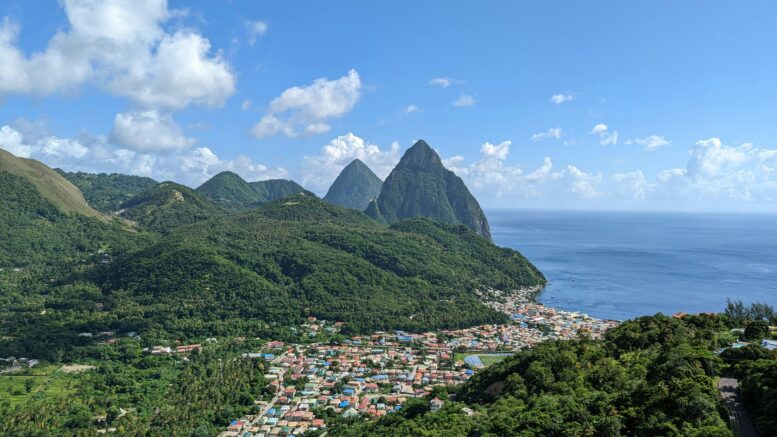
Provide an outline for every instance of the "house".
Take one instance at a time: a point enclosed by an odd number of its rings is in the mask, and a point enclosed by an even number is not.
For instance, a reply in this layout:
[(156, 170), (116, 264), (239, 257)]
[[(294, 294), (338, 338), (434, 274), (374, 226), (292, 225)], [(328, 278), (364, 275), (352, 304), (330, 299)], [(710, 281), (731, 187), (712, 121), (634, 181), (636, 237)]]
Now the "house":
[(437, 397), (434, 397), (430, 402), (430, 409), (432, 412), (437, 411), (444, 405), (444, 402)]
[(180, 354), (187, 354), (196, 350), (197, 352), (201, 351), (202, 347), (200, 344), (194, 344), (190, 345), (186, 345), (178, 346), (176, 348), (176, 352)]

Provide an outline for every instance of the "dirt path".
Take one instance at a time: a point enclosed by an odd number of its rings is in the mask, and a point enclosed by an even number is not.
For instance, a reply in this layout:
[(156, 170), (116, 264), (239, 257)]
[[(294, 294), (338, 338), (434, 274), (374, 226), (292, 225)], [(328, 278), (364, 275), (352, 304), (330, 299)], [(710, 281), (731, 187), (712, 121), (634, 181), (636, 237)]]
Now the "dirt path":
[(718, 383), (718, 387), (721, 395), (725, 402), (728, 408), (730, 420), (736, 436), (741, 437), (759, 437), (744, 409), (739, 394), (737, 390), (738, 386), (738, 381), (733, 378), (721, 378)]

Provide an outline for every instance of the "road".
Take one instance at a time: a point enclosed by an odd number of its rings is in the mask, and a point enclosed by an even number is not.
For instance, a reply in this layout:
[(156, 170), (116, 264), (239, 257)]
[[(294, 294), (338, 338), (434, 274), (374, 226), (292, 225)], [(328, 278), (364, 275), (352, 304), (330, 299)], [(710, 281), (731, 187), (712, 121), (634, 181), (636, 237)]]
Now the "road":
[[(279, 388), (278, 392), (275, 395), (264, 408), (260, 411), (246, 428), (249, 429), (254, 426), (256, 426), (263, 416), (277, 403), (278, 399), (283, 393), (285, 389), (283, 384), (283, 380), (284, 372), (278, 374)], [(276, 364), (280, 363), (283, 358), (289, 353), (285, 352), (273, 360), (269, 364)]]
[(719, 378), (718, 387), (722, 397), (726, 403), (729, 413), (729, 417), (736, 436), (741, 437), (759, 437), (744, 409), (738, 391), (738, 381), (733, 378)]

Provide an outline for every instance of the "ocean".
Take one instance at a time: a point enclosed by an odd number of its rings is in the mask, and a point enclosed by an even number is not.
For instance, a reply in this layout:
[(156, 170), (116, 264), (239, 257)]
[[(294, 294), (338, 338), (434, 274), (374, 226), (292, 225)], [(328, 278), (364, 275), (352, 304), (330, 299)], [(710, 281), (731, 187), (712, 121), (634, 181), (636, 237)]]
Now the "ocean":
[(764, 302), (777, 307), (777, 215), (765, 215), (550, 211), (521, 210), (517, 211), (489, 211), (488, 215), (495, 244), (519, 250), (544, 273), (550, 283), (539, 298), (543, 304), (566, 310), (585, 312), (594, 317), (621, 320), (661, 312), (668, 315), (678, 312), (721, 312), (725, 307), (727, 298)]

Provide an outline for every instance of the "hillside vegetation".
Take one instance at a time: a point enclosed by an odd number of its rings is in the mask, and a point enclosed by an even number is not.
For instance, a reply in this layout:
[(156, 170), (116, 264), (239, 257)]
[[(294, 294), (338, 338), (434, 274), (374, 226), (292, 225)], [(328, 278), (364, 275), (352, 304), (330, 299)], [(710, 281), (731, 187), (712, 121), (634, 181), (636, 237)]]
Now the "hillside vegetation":
[(196, 189), (197, 193), (228, 210), (239, 211), (253, 208), (268, 202), (301, 193), (312, 194), (293, 181), (277, 179), (253, 182), (249, 183), (233, 172), (224, 171), (211, 178)]
[(92, 174), (81, 172), (67, 172), (57, 169), (55, 170), (79, 189), (90, 206), (95, 209), (104, 213), (112, 213), (119, 209), (120, 205), (134, 196), (158, 184), (152, 178), (111, 173)]
[(224, 215), (225, 211), (190, 188), (171, 182), (163, 182), (133, 197), (120, 205), (118, 214), (122, 217), (137, 223), (146, 229), (162, 233), (166, 233), (176, 227)]
[(163, 329), (175, 331), (197, 319), (204, 332), (210, 329), (219, 330), (224, 321), (258, 319), (269, 322), (290, 323), (310, 315), (331, 320), (346, 320), (353, 331), (395, 328), (412, 330), (467, 326), (505, 321), (505, 317), (481, 304), (472, 292), (479, 287), (510, 289), (543, 284), (545, 280), (541, 273), (517, 252), (493, 246), (465, 227), (440, 224), (424, 219), (417, 219), (389, 228), (377, 224), (359, 212), (326, 203), (314, 197), (302, 194), (267, 204), (255, 210), (195, 224), (176, 229), (158, 243), (119, 261), (93, 278), (108, 295), (126, 293), (144, 309), (144, 323), (151, 321)]
[[(105, 219), (101, 214), (90, 207), (87, 203), (79, 189), (54, 170), (35, 160), (17, 157), (0, 148), (0, 172), (7, 173), (21, 178), (34, 186), (40, 196), (63, 212), (68, 213), (77, 213), (85, 216)], [(4, 186), (3, 191), (8, 191)]]

